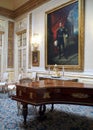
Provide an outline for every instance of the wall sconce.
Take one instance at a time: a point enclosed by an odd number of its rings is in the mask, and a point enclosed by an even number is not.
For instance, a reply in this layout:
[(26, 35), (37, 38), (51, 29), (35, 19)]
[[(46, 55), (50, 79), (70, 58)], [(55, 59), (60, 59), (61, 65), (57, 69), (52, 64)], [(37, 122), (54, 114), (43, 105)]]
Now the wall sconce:
[(34, 51), (38, 50), (39, 46), (39, 42), (40, 42), (39, 38), (39, 34), (35, 33), (32, 38), (32, 43), (33, 49)]

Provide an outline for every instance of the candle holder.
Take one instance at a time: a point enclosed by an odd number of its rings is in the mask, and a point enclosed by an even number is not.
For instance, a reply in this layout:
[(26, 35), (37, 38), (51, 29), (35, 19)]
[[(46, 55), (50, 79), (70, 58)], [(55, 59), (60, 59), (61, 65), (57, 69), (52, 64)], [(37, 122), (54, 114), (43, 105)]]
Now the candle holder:
[(62, 76), (64, 79), (64, 65), (62, 68)]

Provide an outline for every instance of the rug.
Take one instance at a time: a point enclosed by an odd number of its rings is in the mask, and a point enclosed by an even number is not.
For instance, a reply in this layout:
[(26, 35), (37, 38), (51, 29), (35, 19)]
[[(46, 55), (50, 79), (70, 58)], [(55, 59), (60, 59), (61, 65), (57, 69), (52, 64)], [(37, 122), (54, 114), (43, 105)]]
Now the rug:
[(29, 126), (26, 128), (24, 128), (23, 121), (23, 116), (21, 115), (18, 116), (17, 113), (17, 102), (8, 97), (8, 95), (6, 94), (1, 94), (0, 92), (0, 130), (93, 130), (93, 107), (91, 106), (72, 105), (66, 104), (58, 104), (54, 105), (54, 111), (52, 112), (50, 112), (51, 105), (47, 105), (47, 109), (45, 114), (47, 117), (46, 119), (42, 121), (38, 120), (38, 115), (37, 110), (38, 112), (38, 106), (37, 109), (33, 108), (33, 106), (29, 105), (28, 108), (27, 125)]

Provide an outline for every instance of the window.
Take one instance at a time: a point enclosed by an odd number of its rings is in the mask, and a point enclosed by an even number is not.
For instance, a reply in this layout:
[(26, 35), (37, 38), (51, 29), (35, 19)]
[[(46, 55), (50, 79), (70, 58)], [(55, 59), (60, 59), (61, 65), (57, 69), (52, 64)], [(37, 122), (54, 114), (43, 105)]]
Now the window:
[(4, 32), (0, 32), (0, 74), (2, 69), (3, 63), (2, 65), (3, 61), (2, 63), (3, 52), (2, 54), (3, 50), (3, 36)]
[(25, 71), (26, 69), (26, 61), (27, 63), (26, 54), (26, 50), (27, 46), (26, 39), (26, 30), (23, 31), (18, 33), (17, 32), (18, 46), (18, 69), (23, 68), (24, 68)]

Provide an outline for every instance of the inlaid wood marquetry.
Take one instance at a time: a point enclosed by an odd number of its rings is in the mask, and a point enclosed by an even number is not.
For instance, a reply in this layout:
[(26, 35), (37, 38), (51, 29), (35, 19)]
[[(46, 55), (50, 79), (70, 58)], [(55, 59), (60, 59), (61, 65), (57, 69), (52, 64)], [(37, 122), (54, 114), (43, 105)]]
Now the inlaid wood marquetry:
[(48, 92), (45, 92), (43, 98), (46, 98), (44, 99), (49, 98), (50, 98), (50, 96)]
[[(72, 104), (89, 105), (93, 106), (93, 84), (88, 84), (76, 82), (70, 81), (55, 80), (49, 79), (47, 80), (41, 80), (25, 85), (27, 84), (17, 84), (16, 87), (16, 91), (17, 91), (15, 96), (12, 96), (12, 99), (21, 102), (23, 106), (23, 112), (24, 122), (26, 123), (27, 112), (28, 104), (34, 105), (35, 106), (39, 106), (39, 115), (42, 117), (44, 114), (46, 110), (46, 104), (51, 104), (51, 110), (55, 109), (54, 108), (54, 104)], [(26, 91), (24, 93), (23, 90), (25, 87)], [(22, 94), (21, 92), (22, 90)]]
[(80, 99), (87, 98), (90, 96), (88, 94), (80, 93), (72, 93), (72, 97), (77, 98), (82, 98)]
[(59, 93), (61, 92), (61, 89), (55, 89), (57, 90), (54, 92)]
[(16, 87), (16, 92), (17, 90), (16, 96), (13, 96), (13, 99), (24, 103), (37, 105), (44, 104), (66, 103), (75, 104), (76, 104), (93, 105), (93, 86), (92, 84), (88, 84), (76, 82), (57, 80), (49, 80), (49, 78), (47, 82), (47, 80), (40, 80), (33, 83), (27, 84), (17, 84)]
[(33, 94), (34, 93), (30, 92), (30, 96), (29, 96), (31, 100), (33, 98)]
[(22, 96), (22, 91), (20, 89), (18, 96)]

